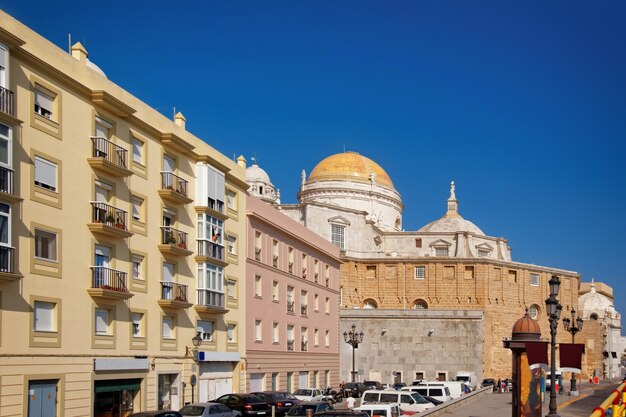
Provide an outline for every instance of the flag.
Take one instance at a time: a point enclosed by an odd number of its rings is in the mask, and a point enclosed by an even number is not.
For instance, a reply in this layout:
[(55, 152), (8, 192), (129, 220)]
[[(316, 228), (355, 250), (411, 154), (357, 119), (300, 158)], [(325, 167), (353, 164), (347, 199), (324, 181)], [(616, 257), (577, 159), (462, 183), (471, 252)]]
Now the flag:
[(561, 371), (568, 372), (581, 373), (581, 364), (582, 354), (584, 351), (584, 344), (559, 343), (559, 360), (560, 358)]
[(548, 368), (548, 357), (547, 348), (548, 342), (525, 342), (527, 355), (530, 369), (535, 369), (540, 367), (546, 370), (550, 369)]

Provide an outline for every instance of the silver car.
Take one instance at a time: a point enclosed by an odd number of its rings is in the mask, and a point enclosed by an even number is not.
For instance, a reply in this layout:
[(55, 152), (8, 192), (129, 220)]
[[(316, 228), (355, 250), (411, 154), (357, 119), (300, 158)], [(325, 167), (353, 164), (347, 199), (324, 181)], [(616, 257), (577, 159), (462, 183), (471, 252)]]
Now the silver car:
[(209, 415), (212, 417), (240, 417), (241, 415), (238, 411), (232, 410), (226, 406), (220, 403), (205, 402), (203, 403), (195, 403), (184, 406), (179, 412), (184, 417), (209, 417)]

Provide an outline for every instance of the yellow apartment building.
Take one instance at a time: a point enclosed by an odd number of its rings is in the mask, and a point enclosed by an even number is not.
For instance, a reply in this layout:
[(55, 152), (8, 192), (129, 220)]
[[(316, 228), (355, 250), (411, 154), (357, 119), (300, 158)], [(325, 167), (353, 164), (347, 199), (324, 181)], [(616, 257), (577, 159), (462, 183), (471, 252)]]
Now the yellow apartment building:
[(0, 10), (0, 416), (126, 416), (132, 412), (149, 409), (178, 409), (191, 400), (207, 400), (226, 392), (239, 391), (245, 382), (245, 302), (246, 181), (244, 169), (186, 130), (184, 116), (179, 113), (171, 121), (106, 78), (79, 43), (68, 54)]

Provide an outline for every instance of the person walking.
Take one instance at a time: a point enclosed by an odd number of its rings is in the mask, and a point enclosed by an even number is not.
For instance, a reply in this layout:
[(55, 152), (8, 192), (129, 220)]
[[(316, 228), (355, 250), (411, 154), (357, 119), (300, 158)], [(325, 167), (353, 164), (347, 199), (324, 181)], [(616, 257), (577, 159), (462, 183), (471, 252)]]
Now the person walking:
[(348, 409), (353, 409), (355, 404), (356, 399), (355, 401), (354, 395), (353, 397), (352, 395), (346, 398), (346, 404)]
[(497, 380), (496, 388), (498, 393), (501, 393), (502, 383), (500, 379)]

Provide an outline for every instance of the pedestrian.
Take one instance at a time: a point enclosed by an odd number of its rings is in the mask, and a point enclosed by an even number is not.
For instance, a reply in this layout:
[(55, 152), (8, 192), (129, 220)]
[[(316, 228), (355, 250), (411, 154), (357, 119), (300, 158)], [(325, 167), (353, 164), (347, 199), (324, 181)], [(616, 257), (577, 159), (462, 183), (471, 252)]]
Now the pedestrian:
[(348, 409), (353, 409), (355, 404), (355, 399), (352, 395), (348, 397), (347, 396), (346, 403)]
[(494, 388), (498, 391), (496, 392), (501, 393), (501, 380), (499, 379), (498, 378), (496, 386)]

